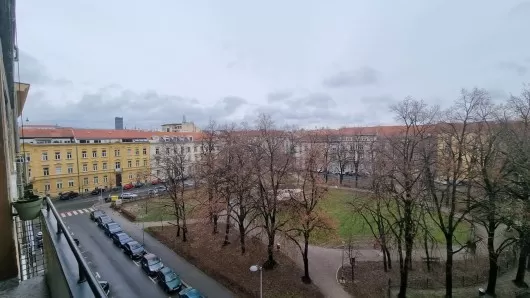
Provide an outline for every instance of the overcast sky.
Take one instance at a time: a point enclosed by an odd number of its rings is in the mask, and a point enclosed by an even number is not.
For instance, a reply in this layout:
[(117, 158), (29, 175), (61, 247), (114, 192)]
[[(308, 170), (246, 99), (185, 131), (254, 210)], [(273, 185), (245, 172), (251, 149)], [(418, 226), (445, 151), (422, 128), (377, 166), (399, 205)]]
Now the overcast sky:
[(444, 105), (450, 104), (458, 95), (461, 88), (483, 87), (489, 90), (494, 98), (501, 100), (511, 93), (519, 93), (524, 83), (530, 83), (530, 1), (482, 0), (324, 1), (299, 0), (235, 1), (116, 0), (108, 1), (34, 0), (17, 2), (18, 41), (20, 52), (20, 81), (32, 84), (23, 115), (32, 124), (54, 124), (84, 127), (114, 127), (114, 116), (123, 116), (126, 127), (158, 128), (163, 122), (181, 122), (182, 116), (203, 126), (211, 118), (219, 122), (251, 120), (260, 112), (270, 113), (280, 124), (293, 124), (308, 128), (390, 124), (394, 121), (388, 105), (409, 96)]

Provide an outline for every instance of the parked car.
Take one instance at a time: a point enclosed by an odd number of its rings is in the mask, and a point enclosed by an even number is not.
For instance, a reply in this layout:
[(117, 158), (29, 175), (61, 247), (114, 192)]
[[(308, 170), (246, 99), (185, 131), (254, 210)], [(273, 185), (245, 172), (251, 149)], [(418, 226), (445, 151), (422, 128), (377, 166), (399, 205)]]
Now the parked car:
[(114, 222), (112, 222), (104, 224), (104, 228), (103, 229), (106, 235), (110, 237), (114, 234), (120, 232), (122, 232), (122, 229), (120, 225)]
[(93, 221), (95, 221), (100, 217), (104, 215), (106, 215), (106, 213), (104, 211), (100, 210), (95, 210), (90, 212), (90, 219)]
[(110, 294), (110, 285), (108, 281), (104, 281), (100, 280), (101, 281), (98, 281), (103, 290), (107, 296)]
[(148, 192), (149, 195), (154, 195), (158, 194), (159, 190), (158, 192), (158, 189), (149, 189)]
[(167, 191), (167, 187), (165, 185), (161, 185), (159, 186), (158, 186), (154, 189), (156, 189), (160, 192), (162, 192)]
[(144, 186), (145, 184), (141, 182), (138, 182), (134, 184), (135, 189), (136, 188), (140, 188)]
[(117, 232), (119, 233), (114, 233), (111, 237), (111, 238), (116, 246), (120, 248), (123, 248), (124, 245), (132, 241), (134, 241), (129, 235), (123, 232)]
[(129, 184), (125, 184), (123, 187), (124, 191), (125, 190), (133, 189), (134, 187), (135, 186), (131, 183), (127, 183)]
[(186, 288), (182, 289), (179, 293), (179, 297), (184, 298), (205, 298), (198, 290), (190, 287), (191, 288)]
[(180, 278), (171, 268), (167, 267), (164, 267), (158, 271), (157, 276), (156, 274), (158, 283), (166, 293), (170, 293), (176, 291), (180, 291), (180, 290), (182, 286), (182, 282)]
[(103, 192), (103, 189), (99, 189), (97, 188), (93, 190), (89, 193), (92, 195), (98, 195)]
[(67, 200), (78, 197), (79, 195), (79, 193), (73, 191), (69, 191), (64, 193), (59, 193), (59, 199), (62, 200)]
[(113, 222), (112, 218), (111, 217), (107, 215), (105, 215), (98, 217), (96, 221), (97, 223), (99, 228), (103, 229), (105, 224), (112, 222)]
[(127, 243), (123, 246), (123, 252), (132, 259), (138, 259), (142, 258), (145, 253), (146, 255), (146, 252), (144, 248), (141, 244), (136, 241), (132, 241)]
[(160, 183), (162, 181), (159, 179), (155, 179), (151, 181), (152, 186), (153, 185), (156, 185)]
[(137, 194), (129, 193), (125, 192), (123, 193), (119, 196), (121, 200), (122, 199), (130, 199), (137, 198), (138, 196)]
[(141, 260), (141, 266), (144, 271), (150, 276), (155, 276), (164, 266), (160, 258), (152, 253), (148, 253), (143, 256)]

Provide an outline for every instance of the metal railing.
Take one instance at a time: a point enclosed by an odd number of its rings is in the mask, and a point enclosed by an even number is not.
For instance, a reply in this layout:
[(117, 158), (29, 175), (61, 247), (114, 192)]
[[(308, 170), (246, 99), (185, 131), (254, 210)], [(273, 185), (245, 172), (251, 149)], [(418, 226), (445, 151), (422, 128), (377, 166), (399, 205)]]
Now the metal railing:
[(88, 282), (89, 285), (95, 297), (100, 298), (106, 298), (107, 296), (96, 278), (93, 274), (88, 265), (84, 259), (75, 241), (69, 233), (67, 228), (49, 197), (46, 197), (46, 202), (47, 216), (49, 216), (51, 211), (57, 223), (57, 235), (63, 234), (66, 239), (68, 244), (71, 249), (74, 256), (77, 262), (79, 271), (79, 276), (78, 283)]

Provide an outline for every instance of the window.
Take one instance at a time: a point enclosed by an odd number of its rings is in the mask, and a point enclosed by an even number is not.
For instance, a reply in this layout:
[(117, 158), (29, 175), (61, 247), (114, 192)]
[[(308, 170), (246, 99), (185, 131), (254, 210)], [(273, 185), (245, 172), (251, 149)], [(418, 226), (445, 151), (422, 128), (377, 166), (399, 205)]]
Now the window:
[(108, 176), (106, 175), (103, 176), (103, 181), (104, 183), (108, 183)]
[(115, 155), (115, 157), (119, 157), (120, 155), (120, 150), (119, 149), (115, 149), (114, 151)]
[(106, 162), (102, 164), (102, 168), (103, 170), (107, 170), (107, 163)]
[(127, 150), (127, 155), (130, 156), (132, 155), (132, 150), (133, 149), (129, 148)]
[(61, 153), (59, 152), (55, 152), (55, 160), (60, 160), (61, 158)]
[(82, 170), (83, 172), (87, 172), (88, 170), (88, 166), (86, 163), (82, 165)]
[(197, 150), (197, 146), (194, 147), (194, 152), (197, 152), (198, 148)]
[(62, 172), (62, 167), (60, 166), (56, 166), (55, 170), (56, 174), (61, 174)]
[(93, 171), (97, 171), (98, 169), (98, 164), (93, 164)]
[(138, 156), (139, 154), (139, 148), (136, 148), (135, 151), (135, 155)]
[(136, 160), (135, 163), (136, 167), (139, 167), (140, 165), (140, 160)]
[(83, 185), (88, 185), (89, 184), (89, 180), (88, 177), (84, 177), (83, 180)]
[(191, 148), (190, 147), (186, 147), (186, 152), (189, 153), (190, 153)]
[(68, 151), (66, 157), (67, 160), (71, 160), (72, 158), (72, 152), (70, 151)]
[(68, 174), (72, 174), (73, 172), (73, 164), (68, 164), (67, 167), (67, 172)]
[(106, 157), (107, 156), (107, 152), (106, 149), (103, 149), (101, 155), (103, 156), (101, 157)]
[(132, 167), (132, 162), (133, 161), (129, 160), (127, 161), (127, 165), (129, 168)]
[(166, 148), (166, 154), (170, 154), (170, 148)]
[(115, 169), (120, 169), (121, 167), (121, 165), (119, 161), (116, 161), (115, 164)]
[(43, 170), (43, 176), (49, 176), (49, 168), (48, 167), (44, 167)]
[(143, 155), (147, 155), (147, 148), (143, 148)]
[(143, 162), (143, 166), (146, 167), (147, 165), (147, 159), (144, 159)]
[(97, 157), (97, 151), (95, 150), (93, 151), (92, 152), (92, 157), (95, 158)]
[(156, 175), (159, 176), (160, 174), (160, 170), (156, 170)]
[(133, 179), (133, 175), (131, 174), (129, 174), (128, 177), (129, 179)]
[(31, 168), (28, 168), (28, 177), (31, 177)]
[(85, 193), (89, 192), (89, 191), (86, 187), (84, 190)]
[(56, 185), (57, 189), (62, 189), (63, 185), (62, 180), (61, 182), (60, 180), (56, 182)]
[(42, 161), (47, 161), (48, 159), (48, 153), (46, 152), (42, 152), (42, 153), (41, 157)]
[(160, 152), (159, 148), (155, 148), (155, 153), (156, 155), (160, 154)]
[(44, 190), (47, 191), (45, 192), (50, 191), (51, 187), (49, 183), (45, 183), (44, 188)]
[(94, 184), (98, 184), (99, 182), (99, 178), (100, 177), (96, 176), (93, 178)]
[(87, 157), (87, 151), (83, 150), (82, 153), (82, 158), (86, 159)]
[(69, 180), (68, 183), (68, 187), (74, 187), (74, 180)]
[(31, 160), (30, 155), (29, 153), (26, 153), (26, 161), (28, 164)]

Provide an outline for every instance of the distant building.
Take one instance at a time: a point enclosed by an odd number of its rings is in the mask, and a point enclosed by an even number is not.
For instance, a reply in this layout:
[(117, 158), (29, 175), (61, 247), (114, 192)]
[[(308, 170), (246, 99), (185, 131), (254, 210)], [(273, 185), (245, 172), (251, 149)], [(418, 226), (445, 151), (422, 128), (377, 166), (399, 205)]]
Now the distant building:
[(123, 117), (115, 117), (115, 130), (122, 130), (124, 129), (123, 124)]
[(165, 124), (161, 125), (163, 133), (164, 132), (201, 132), (201, 129), (196, 126), (193, 122), (188, 122), (186, 121), (186, 117), (184, 115), (182, 123), (175, 123)]

